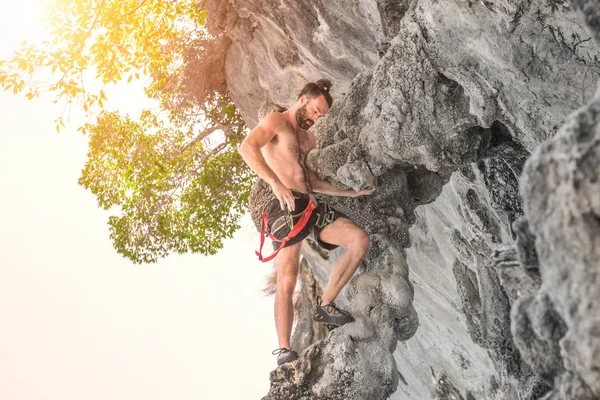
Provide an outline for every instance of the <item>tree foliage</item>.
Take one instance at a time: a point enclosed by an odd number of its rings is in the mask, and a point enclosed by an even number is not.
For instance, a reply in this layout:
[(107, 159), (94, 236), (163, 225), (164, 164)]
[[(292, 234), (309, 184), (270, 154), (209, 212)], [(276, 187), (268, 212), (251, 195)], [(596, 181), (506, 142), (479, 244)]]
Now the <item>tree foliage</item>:
[[(55, 0), (49, 3), (44, 19), (50, 38), (38, 44), (23, 43), (12, 59), (0, 61), (0, 84), (3, 89), (34, 98), (45, 92), (55, 93), (55, 102), (62, 102), (66, 109), (74, 105), (86, 113), (89, 121), (78, 129), (89, 136), (88, 158), (78, 182), (97, 196), (99, 206), (116, 213), (109, 220), (110, 236), (117, 251), (135, 262), (152, 262), (172, 252), (195, 252), (213, 254), (222, 247), (223, 240), (232, 236), (244, 211), (251, 185), (251, 175), (236, 149), (246, 133), (246, 127), (227, 93), (223, 68), (228, 41), (224, 38), (211, 36), (205, 29), (206, 12), (200, 0)], [(145, 93), (160, 104), (159, 110), (144, 110), (138, 119), (105, 110), (107, 85), (147, 78)], [(64, 113), (55, 120), (57, 132), (64, 124)]]

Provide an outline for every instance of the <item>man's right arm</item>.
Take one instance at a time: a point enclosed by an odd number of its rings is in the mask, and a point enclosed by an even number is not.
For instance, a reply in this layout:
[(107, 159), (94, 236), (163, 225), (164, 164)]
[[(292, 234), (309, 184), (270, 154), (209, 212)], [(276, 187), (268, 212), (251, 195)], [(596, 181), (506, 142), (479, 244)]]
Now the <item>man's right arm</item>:
[(253, 129), (250, 132), (239, 147), (238, 151), (247, 164), (257, 175), (270, 184), (275, 195), (280, 202), (282, 211), (286, 203), (289, 210), (293, 211), (295, 201), (292, 193), (279, 179), (272, 169), (267, 164), (260, 150), (264, 146), (276, 136), (277, 132), (285, 128), (286, 121), (279, 113), (271, 113), (266, 117)]

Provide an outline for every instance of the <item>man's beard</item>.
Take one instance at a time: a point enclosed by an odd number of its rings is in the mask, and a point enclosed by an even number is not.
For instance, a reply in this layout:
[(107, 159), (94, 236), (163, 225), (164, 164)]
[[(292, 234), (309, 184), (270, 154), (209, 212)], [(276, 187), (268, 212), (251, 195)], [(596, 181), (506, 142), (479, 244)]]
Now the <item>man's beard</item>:
[(314, 123), (314, 121), (307, 117), (306, 106), (307, 105), (303, 105), (296, 113), (296, 117), (297, 123), (300, 128), (304, 130), (308, 130)]

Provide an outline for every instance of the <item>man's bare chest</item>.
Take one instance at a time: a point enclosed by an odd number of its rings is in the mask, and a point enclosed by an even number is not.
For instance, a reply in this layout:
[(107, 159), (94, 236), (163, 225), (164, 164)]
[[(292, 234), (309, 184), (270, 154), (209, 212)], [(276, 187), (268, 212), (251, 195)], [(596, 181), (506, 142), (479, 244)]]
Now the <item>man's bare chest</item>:
[(291, 156), (301, 161), (305, 158), (307, 153), (311, 150), (311, 141), (309, 135), (305, 132), (302, 131), (297, 133), (293, 131), (289, 131), (282, 134), (277, 135), (274, 145), (277, 146), (277, 151), (279, 152), (283, 151), (287, 153)]

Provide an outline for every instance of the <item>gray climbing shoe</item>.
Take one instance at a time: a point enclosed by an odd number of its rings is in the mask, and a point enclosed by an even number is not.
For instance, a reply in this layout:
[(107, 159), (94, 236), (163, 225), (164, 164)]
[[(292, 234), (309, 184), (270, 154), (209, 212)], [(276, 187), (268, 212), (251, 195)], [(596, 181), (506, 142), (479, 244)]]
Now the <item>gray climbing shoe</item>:
[(299, 358), (297, 352), (287, 348), (280, 348), (275, 350), (271, 353), (274, 355), (278, 355), (277, 361), (278, 365), (278, 366), (295, 360)]
[(316, 322), (334, 326), (337, 327), (345, 324), (354, 321), (354, 319), (350, 313), (341, 309), (335, 305), (333, 301), (328, 304), (321, 306), (317, 306), (313, 315), (313, 320)]

